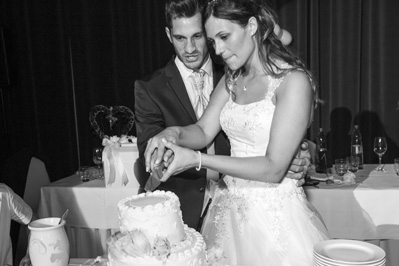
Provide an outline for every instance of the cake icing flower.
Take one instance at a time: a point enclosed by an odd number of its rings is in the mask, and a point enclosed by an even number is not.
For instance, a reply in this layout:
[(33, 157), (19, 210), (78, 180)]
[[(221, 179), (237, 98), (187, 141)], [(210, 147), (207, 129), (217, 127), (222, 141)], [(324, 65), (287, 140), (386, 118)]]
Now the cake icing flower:
[(114, 252), (119, 253), (123, 253), (130, 256), (135, 257), (140, 257), (149, 256), (151, 253), (151, 245), (147, 238), (141, 230), (136, 229), (132, 231), (124, 233), (118, 233), (112, 236), (109, 241), (108, 245)]
[(154, 246), (152, 252), (153, 256), (154, 256), (161, 260), (165, 260), (170, 255), (171, 251), (171, 246), (168, 240), (168, 239), (160, 237), (156, 237), (154, 241)]

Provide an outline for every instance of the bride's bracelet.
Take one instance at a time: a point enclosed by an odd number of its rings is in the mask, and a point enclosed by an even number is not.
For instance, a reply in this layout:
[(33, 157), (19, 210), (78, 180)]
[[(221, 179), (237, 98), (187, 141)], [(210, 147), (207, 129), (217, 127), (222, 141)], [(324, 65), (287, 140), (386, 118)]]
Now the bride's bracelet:
[(197, 170), (195, 171), (200, 171), (202, 166), (202, 156), (200, 151), (197, 151), (197, 152), (199, 156), (199, 163), (198, 167), (194, 168)]

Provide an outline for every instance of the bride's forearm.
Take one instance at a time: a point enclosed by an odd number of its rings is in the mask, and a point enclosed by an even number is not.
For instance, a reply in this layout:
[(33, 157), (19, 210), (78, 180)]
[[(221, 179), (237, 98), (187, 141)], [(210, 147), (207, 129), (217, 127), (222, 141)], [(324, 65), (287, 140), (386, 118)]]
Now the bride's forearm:
[(278, 182), (284, 177), (287, 171), (288, 165), (283, 164), (279, 163), (275, 163), (266, 157), (265, 156), (251, 157), (232, 157), (228, 156), (214, 155), (202, 154), (201, 159), (201, 163), (203, 168), (210, 169), (225, 174), (244, 179), (249, 180), (264, 182), (269, 182), (273, 183)]
[(195, 124), (183, 127), (178, 127), (178, 136), (179, 136), (177, 144), (184, 147), (196, 150), (199, 150), (205, 147), (211, 142), (202, 129), (199, 125)]

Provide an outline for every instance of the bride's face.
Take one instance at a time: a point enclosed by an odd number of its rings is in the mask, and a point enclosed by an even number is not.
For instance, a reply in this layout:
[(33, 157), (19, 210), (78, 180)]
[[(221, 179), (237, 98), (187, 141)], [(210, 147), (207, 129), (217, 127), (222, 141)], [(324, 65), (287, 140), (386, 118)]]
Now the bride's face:
[(234, 70), (238, 69), (247, 63), (254, 54), (255, 48), (255, 37), (253, 37), (256, 31), (252, 24), (248, 23), (248, 25), (244, 27), (228, 20), (216, 18), (212, 16), (206, 21), (205, 26), (207, 36), (213, 45), (216, 54), (221, 56), (230, 69)]

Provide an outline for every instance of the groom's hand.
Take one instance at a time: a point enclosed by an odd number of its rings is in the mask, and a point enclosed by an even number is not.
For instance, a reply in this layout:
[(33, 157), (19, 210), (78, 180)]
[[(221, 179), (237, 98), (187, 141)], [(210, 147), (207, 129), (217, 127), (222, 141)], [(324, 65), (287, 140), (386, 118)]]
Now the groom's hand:
[(310, 160), (311, 156), (309, 150), (308, 142), (304, 139), (301, 144), (300, 148), (297, 154), (293, 160), (292, 161), (287, 174), (286, 177), (294, 179), (298, 180), (297, 186), (301, 186), (305, 183), (305, 179), (307, 172), (308, 168), (310, 165)]

